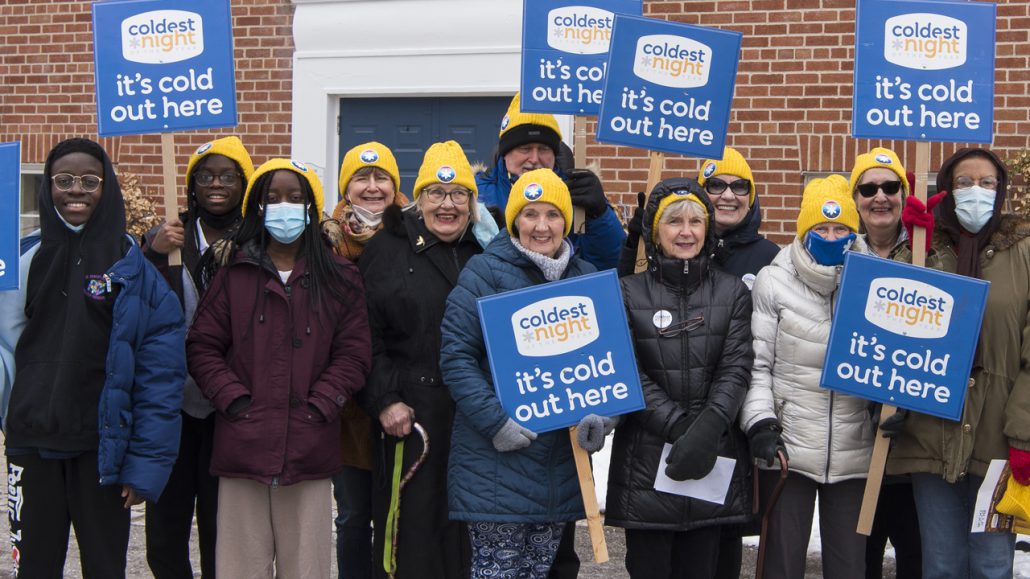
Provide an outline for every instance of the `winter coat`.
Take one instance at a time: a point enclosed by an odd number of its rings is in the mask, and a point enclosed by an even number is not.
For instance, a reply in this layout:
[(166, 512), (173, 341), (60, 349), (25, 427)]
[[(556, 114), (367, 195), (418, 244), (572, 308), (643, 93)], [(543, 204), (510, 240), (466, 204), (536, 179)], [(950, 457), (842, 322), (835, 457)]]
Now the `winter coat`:
[[(214, 403), (216, 414), (211, 473), (217, 476), (245, 478), (272, 485), (293, 483), (329, 477), (340, 469), (339, 410), (364, 384), (371, 360), (367, 312), (357, 268), (343, 257), (334, 256), (335, 263), (350, 286), (350, 299), (343, 303), (324, 294), (326, 312), (313, 299), (303, 257), (298, 259), (285, 285), (269, 260), (260, 261), (255, 242), (241, 248), (232, 262), (217, 273), (201, 303), (186, 342), (190, 370), (204, 394)], [(251, 396), (251, 405), (233, 417), (227, 413), (228, 405), (243, 395)]]
[(735, 229), (724, 232), (722, 236), (717, 235), (713, 255), (714, 262), (722, 270), (743, 280), (749, 289), (753, 288), (755, 278), (760, 270), (771, 263), (780, 250), (779, 246), (762, 236), (759, 232), (762, 220), (758, 197), (743, 220)]
[[(833, 483), (867, 476), (873, 443), (874, 431), (868, 412), (869, 401), (820, 387), (820, 380), (840, 278), (840, 267), (816, 265), (800, 240), (781, 250), (771, 265), (759, 272), (752, 293), (754, 308), (752, 323), (755, 357), (751, 383), (741, 415), (741, 425), (745, 432), (762, 420), (776, 418), (780, 423), (791, 470), (821, 483)], [(857, 238), (851, 251), (866, 252), (866, 247), (861, 238)]]
[[(916, 413), (909, 413), (902, 432), (896, 439), (888, 459), (887, 470), (889, 474), (924, 472), (940, 475), (951, 483), (969, 474), (983, 478), (992, 459), (1007, 459), (1009, 446), (1030, 451), (1030, 219), (1010, 215), (1004, 217), (989, 244), (980, 254), (983, 279), (991, 283), (981, 331), (980, 349), (983, 367), (974, 370), (969, 381), (961, 420), (956, 422)], [(939, 230), (934, 233), (934, 246), (944, 271), (953, 272), (957, 269), (955, 249), (946, 241), (948, 236)]]
[[(746, 438), (735, 424), (747, 390), (753, 358), (751, 339), (751, 299), (748, 288), (739, 278), (712, 267), (707, 254), (714, 241), (710, 227), (707, 245), (698, 257), (687, 261), (661, 256), (650, 241), (654, 211), (661, 199), (672, 193), (672, 188), (651, 196), (644, 221), (644, 236), (650, 265), (646, 271), (622, 279), (623, 296), (629, 320), (647, 409), (628, 415), (616, 430), (608, 480), (606, 524), (627, 528), (683, 531), (713, 525), (748, 521), (751, 510), (751, 467)], [(653, 489), (665, 443), (674, 443), (673, 426), (685, 418), (692, 421), (706, 408), (719, 413), (727, 427), (719, 441), (719, 455), (737, 460), (724, 505), (657, 491)], [(699, 327), (668, 337), (661, 337), (654, 320), (657, 311), (672, 312), (672, 325), (701, 315), (703, 322)], [(698, 186), (699, 198), (708, 201)]]
[[(577, 256), (591, 264), (598, 270), (615, 268), (618, 263), (620, 249), (626, 234), (613, 210), (610, 206), (602, 216), (587, 221), (585, 231), (581, 234), (572, 233), (567, 237), (576, 249)], [(478, 190), (478, 202), (486, 206), (497, 206), (503, 214), (514, 179), (509, 174), (501, 156), (490, 171), (481, 171), (476, 174), (476, 182)], [(564, 179), (564, 172), (557, 164), (553, 170)]]
[[(564, 429), (541, 434), (525, 449), (502, 453), (493, 448), (492, 440), (508, 420), (494, 389), (476, 303), (477, 298), (536, 285), (543, 277), (539, 269), (514, 246), (510, 236), (498, 235), (482, 254), (471, 259), (459, 277), (457, 286), (448, 297), (442, 328), (441, 371), (456, 405), (448, 478), (448, 499), (451, 519), (467, 521), (520, 522), (545, 523), (577, 520), (585, 517), (568, 431)], [(573, 255), (563, 277), (570, 278), (593, 272), (595, 267)]]
[[(97, 408), (99, 484), (104, 485), (128, 485), (146, 500), (155, 501), (160, 497), (177, 456), (181, 421), (182, 385), (186, 375), (184, 315), (176, 297), (155, 268), (146, 261), (131, 236), (126, 236), (128, 251), (107, 273), (112, 283), (121, 286), (113, 306), (111, 331), (106, 360), (107, 375)], [(20, 332), (24, 326), (25, 282), (19, 291), (0, 292), (0, 348), (9, 377), (4, 379), (4, 428), (13, 420), (28, 420), (19, 410), (18, 396), (10, 400), (14, 373), (13, 356)], [(21, 255), (22, 276), (26, 276), (40, 238), (31, 236)]]

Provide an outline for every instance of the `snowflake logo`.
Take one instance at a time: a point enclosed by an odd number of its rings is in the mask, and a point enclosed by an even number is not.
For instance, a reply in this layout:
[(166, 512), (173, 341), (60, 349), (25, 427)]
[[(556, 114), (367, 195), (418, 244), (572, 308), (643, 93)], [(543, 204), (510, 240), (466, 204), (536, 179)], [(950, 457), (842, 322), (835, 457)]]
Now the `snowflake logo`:
[(525, 187), (524, 192), (524, 196), (527, 200), (531, 201), (535, 201), (541, 198), (543, 194), (543, 189), (541, 185), (537, 183), (530, 183)]
[(531, 342), (533, 338), (533, 334), (532, 331), (527, 331), (522, 334), (522, 340), (527, 343)]
[(646, 67), (651, 66), (651, 61), (652, 61), (651, 57), (646, 56), (642, 56), (639, 62), (641, 65)]
[(449, 183), (455, 179), (456, 174), (453, 168), (449, 166), (443, 166), (438, 169), (437, 173), (437, 177), (441, 183)]
[(821, 212), (828, 219), (834, 220), (840, 216), (841, 212), (841, 207), (838, 202), (831, 200), (824, 202)]
[(379, 160), (379, 154), (375, 150), (371, 149), (365, 149), (360, 155), (360, 160), (365, 163), (368, 164), (374, 163)]
[(886, 303), (882, 300), (878, 300), (874, 302), (873, 307), (874, 311), (881, 313), (885, 311), (886, 307)]
[(564, 33), (564, 29), (556, 27), (557, 28), (554, 28), (552, 32), (552, 36), (557, 39), (559, 39), (563, 37)]

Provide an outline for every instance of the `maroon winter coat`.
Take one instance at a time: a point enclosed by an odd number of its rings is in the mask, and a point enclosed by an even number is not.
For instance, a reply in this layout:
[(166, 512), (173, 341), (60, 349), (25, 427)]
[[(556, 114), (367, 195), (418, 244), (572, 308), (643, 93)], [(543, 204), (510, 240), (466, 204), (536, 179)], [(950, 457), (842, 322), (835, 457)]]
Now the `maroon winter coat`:
[[(353, 298), (342, 304), (325, 291), (326, 311), (320, 311), (308, 287), (304, 260), (299, 258), (287, 283), (283, 284), (270, 262), (262, 265), (243, 249), (229, 266), (218, 272), (200, 305), (186, 343), (190, 373), (217, 410), (211, 471), (213, 475), (249, 479), (268, 484), (289, 484), (328, 477), (340, 470), (339, 410), (363, 385), (371, 364), (370, 336), (361, 279), (355, 266), (340, 256), (334, 259), (354, 289)], [(226, 411), (231, 402), (244, 394), (253, 397), (250, 406), (231, 418)]]

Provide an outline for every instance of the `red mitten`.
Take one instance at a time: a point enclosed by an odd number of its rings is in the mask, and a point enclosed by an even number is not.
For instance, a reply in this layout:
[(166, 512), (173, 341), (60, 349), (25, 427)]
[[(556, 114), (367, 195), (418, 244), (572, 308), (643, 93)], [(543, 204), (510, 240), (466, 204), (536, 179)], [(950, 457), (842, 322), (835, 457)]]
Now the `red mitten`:
[(1030, 484), (1030, 451), (1026, 451), (1010, 447), (1009, 452), (1009, 462), (1012, 475), (1018, 483), (1025, 486)]
[(913, 239), (913, 227), (917, 225), (925, 228), (926, 232), (925, 250), (929, 251), (932, 243), (932, 235), (934, 224), (933, 210), (949, 192), (943, 191), (929, 198), (925, 205), (916, 196), (912, 195), (907, 198), (902, 212), (901, 219), (910, 240)]

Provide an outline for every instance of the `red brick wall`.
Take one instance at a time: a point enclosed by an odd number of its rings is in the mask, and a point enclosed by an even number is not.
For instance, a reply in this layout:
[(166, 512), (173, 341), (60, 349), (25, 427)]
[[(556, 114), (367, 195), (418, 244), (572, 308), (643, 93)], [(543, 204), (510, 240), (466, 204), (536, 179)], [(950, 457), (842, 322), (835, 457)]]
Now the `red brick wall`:
[[(70, 136), (96, 137), (96, 119), (90, 1), (6, 0), (0, 7), (0, 141), (22, 141), (24, 163), (43, 163), (51, 146)], [(290, 147), (292, 72), (292, 6), (288, 0), (232, 0), (239, 127), (221, 132), (197, 131), (176, 134), (176, 164), (184, 169), (192, 151), (215, 136), (239, 134), (258, 163), (271, 157), (288, 155)], [(139, 174), (148, 193), (159, 198), (161, 179), (161, 152), (159, 135), (135, 135), (100, 140), (120, 169)]]

